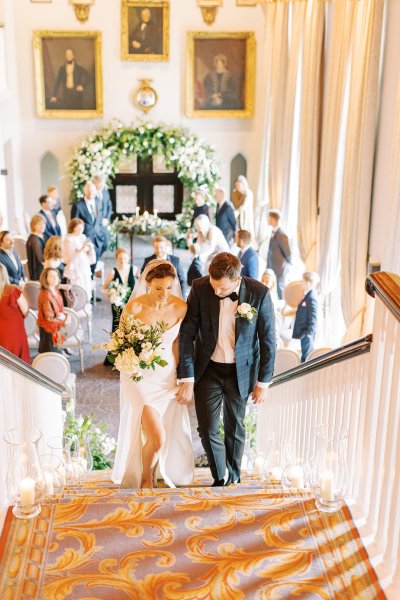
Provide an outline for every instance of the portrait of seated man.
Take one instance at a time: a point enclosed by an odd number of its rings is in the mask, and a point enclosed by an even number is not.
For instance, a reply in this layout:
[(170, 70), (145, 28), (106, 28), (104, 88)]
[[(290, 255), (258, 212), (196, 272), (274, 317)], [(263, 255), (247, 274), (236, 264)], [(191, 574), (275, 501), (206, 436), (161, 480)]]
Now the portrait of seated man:
[[(136, 54), (161, 54), (163, 50), (162, 47), (162, 27), (159, 26), (157, 17), (162, 15), (162, 9), (137, 8), (136, 11), (136, 19), (133, 19), (133, 27), (130, 32), (129, 40), (130, 52)], [(140, 17), (137, 16), (140, 10)], [(157, 14), (158, 11), (160, 15)]]
[(50, 99), (50, 104), (49, 108), (53, 108), (74, 110), (81, 110), (85, 107), (84, 102), (87, 88), (90, 80), (90, 76), (87, 70), (78, 64), (76, 60), (73, 48), (68, 48), (65, 53), (65, 62), (59, 67), (52, 95)]

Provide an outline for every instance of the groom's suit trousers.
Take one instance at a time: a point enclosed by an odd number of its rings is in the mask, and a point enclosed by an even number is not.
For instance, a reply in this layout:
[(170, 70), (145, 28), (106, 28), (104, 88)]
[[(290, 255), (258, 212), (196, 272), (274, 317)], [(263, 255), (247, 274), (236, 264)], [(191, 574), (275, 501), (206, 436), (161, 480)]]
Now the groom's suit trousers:
[[(204, 373), (195, 386), (195, 403), (198, 422), (198, 431), (209, 462), (210, 469), (214, 480), (222, 480), (226, 474), (226, 468), (229, 472), (230, 480), (235, 481), (239, 479), (241, 462), (244, 449), (245, 437), (244, 419), (247, 401), (247, 397), (242, 398), (238, 389), (236, 367), (235, 363), (227, 364), (210, 361)], [(220, 422), (221, 406), (223, 411), (224, 433), (224, 441), (222, 440), (220, 430)]]

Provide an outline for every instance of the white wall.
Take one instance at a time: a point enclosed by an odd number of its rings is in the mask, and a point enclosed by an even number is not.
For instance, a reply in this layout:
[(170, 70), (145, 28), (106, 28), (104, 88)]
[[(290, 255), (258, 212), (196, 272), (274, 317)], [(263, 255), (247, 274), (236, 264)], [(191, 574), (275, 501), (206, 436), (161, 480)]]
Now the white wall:
[[(216, 145), (221, 161), (223, 184), (229, 189), (229, 177), (230, 161), (237, 152), (242, 152), (248, 160), (248, 174), (251, 186), (255, 189), (257, 185), (262, 138), (263, 106), (263, 94), (256, 93), (255, 117), (251, 119), (195, 119), (185, 117), (186, 31), (256, 31), (256, 90), (262, 88), (262, 48), (264, 29), (264, 18), (261, 8), (237, 8), (234, 0), (225, 0), (223, 8), (219, 9), (216, 21), (211, 28), (204, 24), (201, 13), (194, 0), (170, 0), (170, 57), (168, 62), (133, 62), (120, 60), (120, 0), (97, 0), (91, 9), (89, 21), (81, 25), (76, 18), (73, 9), (66, 0), (55, 0), (51, 3), (32, 3), (25, 0), (13, 0), (14, 10), (18, 17), (14, 34), (18, 37), (17, 53), (18, 75), (21, 88), (20, 109), (22, 132), (22, 154), (24, 199), (27, 210), (32, 213), (37, 209), (37, 199), (43, 191), (40, 187), (40, 158), (48, 150), (52, 151), (60, 161), (61, 173), (65, 173), (65, 162), (70, 158), (73, 147), (87, 134), (116, 117), (128, 123), (144, 114), (131, 104), (130, 95), (139, 85), (138, 78), (150, 77), (159, 96), (159, 103), (147, 116), (150, 121), (185, 125)], [(103, 40), (104, 120), (85, 120), (39, 119), (35, 115), (34, 79), (32, 49), (32, 33), (34, 29), (49, 30), (69, 30), (76, 31), (91, 30), (102, 31)], [(64, 206), (67, 206), (68, 182), (65, 178), (61, 184)]]

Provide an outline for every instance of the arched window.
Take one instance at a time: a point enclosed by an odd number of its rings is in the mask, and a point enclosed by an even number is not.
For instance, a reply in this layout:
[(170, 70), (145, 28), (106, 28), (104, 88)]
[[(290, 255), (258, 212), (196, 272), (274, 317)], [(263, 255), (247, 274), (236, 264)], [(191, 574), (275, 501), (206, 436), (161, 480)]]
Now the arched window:
[(49, 186), (57, 186), (59, 181), (60, 174), (59, 167), (59, 162), (55, 155), (48, 151), (43, 156), (40, 162), (41, 186), (40, 186), (42, 194), (46, 192)]
[(231, 162), (230, 185), (230, 189), (229, 196), (230, 198), (233, 188), (234, 188), (234, 184), (238, 176), (241, 175), (247, 176), (247, 162), (245, 158), (242, 154), (238, 153), (232, 160)]

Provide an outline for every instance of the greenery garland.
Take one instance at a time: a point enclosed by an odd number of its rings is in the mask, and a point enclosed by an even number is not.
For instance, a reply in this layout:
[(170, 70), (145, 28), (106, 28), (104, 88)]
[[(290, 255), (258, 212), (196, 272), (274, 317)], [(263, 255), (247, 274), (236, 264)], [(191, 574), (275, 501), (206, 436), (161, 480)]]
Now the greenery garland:
[(68, 171), (72, 179), (71, 201), (76, 202), (83, 197), (83, 187), (95, 174), (103, 173), (108, 183), (118, 171), (119, 160), (134, 154), (139, 158), (148, 158), (155, 155), (164, 155), (166, 167), (175, 169), (180, 180), (191, 195), (198, 188), (212, 193), (220, 177), (215, 154), (215, 148), (196, 135), (183, 128), (169, 126), (162, 124), (154, 125), (149, 122), (142, 122), (137, 125), (127, 126), (119, 122), (102, 129), (83, 140), (80, 145), (76, 147), (73, 157), (67, 165)]

